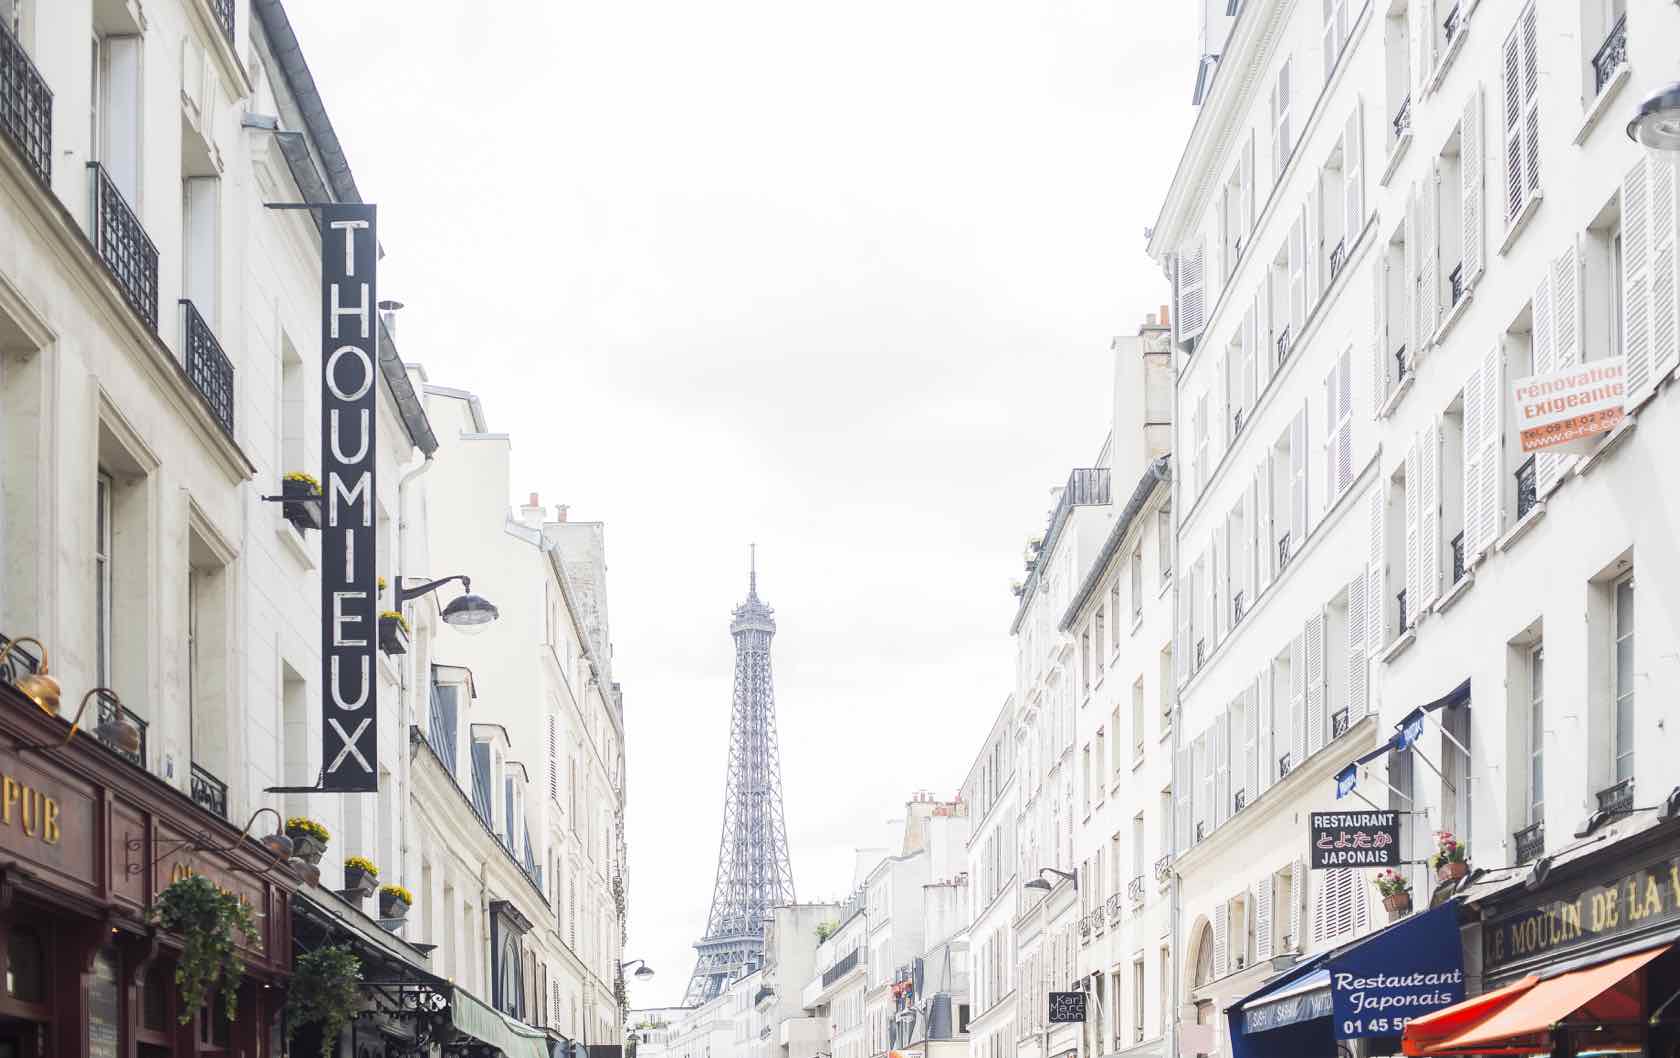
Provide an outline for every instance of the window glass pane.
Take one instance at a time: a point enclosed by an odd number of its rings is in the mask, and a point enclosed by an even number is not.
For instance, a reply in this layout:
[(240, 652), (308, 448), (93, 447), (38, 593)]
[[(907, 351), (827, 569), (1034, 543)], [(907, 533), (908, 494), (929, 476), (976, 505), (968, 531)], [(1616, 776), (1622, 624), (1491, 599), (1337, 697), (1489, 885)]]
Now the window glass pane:
[(21, 1001), (39, 1003), (45, 999), (45, 952), (39, 933), (32, 927), (19, 925), (13, 927), (8, 943), (6, 973), (6, 989), (9, 995)]

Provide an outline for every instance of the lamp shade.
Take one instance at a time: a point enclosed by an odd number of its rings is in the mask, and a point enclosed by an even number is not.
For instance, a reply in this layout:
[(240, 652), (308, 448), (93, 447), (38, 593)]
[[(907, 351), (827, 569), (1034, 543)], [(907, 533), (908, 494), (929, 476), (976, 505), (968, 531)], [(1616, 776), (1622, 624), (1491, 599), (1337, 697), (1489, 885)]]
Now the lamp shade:
[(446, 623), (467, 634), (475, 634), (500, 616), (496, 606), (483, 597), (469, 591), (455, 598), (444, 607), (441, 617)]
[(654, 969), (644, 964), (633, 973), (635, 978), (644, 980), (652, 978), (655, 974)]
[(1628, 136), (1650, 149), (1664, 151), (1680, 151), (1680, 82), (1673, 82), (1659, 88), (1642, 99), (1635, 117), (1627, 126)]

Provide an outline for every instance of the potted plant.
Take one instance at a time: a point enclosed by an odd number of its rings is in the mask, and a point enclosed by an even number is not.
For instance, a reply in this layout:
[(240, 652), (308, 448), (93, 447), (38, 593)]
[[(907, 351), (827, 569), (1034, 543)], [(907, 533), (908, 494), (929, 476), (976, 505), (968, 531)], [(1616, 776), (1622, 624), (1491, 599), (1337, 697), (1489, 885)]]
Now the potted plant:
[(318, 479), (306, 472), (292, 471), (283, 476), (283, 516), (301, 532), (321, 528), (321, 487)]
[(379, 917), (383, 919), (401, 919), (405, 917), (413, 902), (412, 893), (401, 885), (389, 884), (379, 888)]
[(351, 856), (344, 861), (345, 891), (362, 898), (372, 894), (376, 885), (379, 869), (372, 861), (360, 856)]
[(345, 945), (332, 945), (306, 952), (296, 958), (286, 1001), (287, 1026), (286, 1031), (288, 1043), (299, 1026), (312, 1023), (321, 1025), (322, 1058), (333, 1058), (341, 1031), (355, 1015), (361, 971), (359, 959)]
[(1429, 858), (1430, 865), (1435, 871), (1439, 882), (1443, 883), (1456, 882), (1468, 873), (1467, 853), (1464, 847), (1451, 832), (1441, 831), (1436, 833), (1436, 850)]
[(330, 833), (325, 826), (310, 818), (301, 816), (288, 819), (285, 826), (285, 834), (294, 842), (294, 856), (313, 866), (318, 866), (326, 850), (330, 837)]
[(153, 923), (181, 938), (182, 950), (173, 976), (181, 994), (180, 1023), (187, 1024), (212, 993), (222, 996), (224, 1017), (230, 1022), (236, 1020), (238, 991), (245, 965), (238, 952), (238, 944), (255, 945), (260, 939), (252, 908), (232, 893), (219, 889), (204, 876), (192, 875), (176, 880), (161, 893), (147, 915)]
[(819, 943), (825, 942), (833, 936), (838, 930), (838, 923), (832, 920), (822, 922), (817, 925), (815, 931)]
[(1411, 884), (1405, 875), (1391, 868), (1385, 868), (1376, 875), (1376, 885), (1383, 899), (1383, 905), (1389, 914), (1390, 921), (1395, 921), (1412, 911)]
[(381, 613), (379, 619), (379, 640), (380, 648), (386, 655), (399, 655), (406, 654), (409, 640), (409, 627), (405, 618), (399, 611), (389, 610)]

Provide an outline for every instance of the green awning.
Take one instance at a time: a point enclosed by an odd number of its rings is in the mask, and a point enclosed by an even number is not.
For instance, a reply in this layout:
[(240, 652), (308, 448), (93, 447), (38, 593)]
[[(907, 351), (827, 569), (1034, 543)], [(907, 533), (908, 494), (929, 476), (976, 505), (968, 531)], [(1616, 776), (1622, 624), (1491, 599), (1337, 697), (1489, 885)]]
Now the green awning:
[(546, 1036), (495, 1010), (458, 987), (451, 991), (451, 1018), (456, 1030), (485, 1044), (496, 1047), (508, 1058), (548, 1058), (548, 1048)]

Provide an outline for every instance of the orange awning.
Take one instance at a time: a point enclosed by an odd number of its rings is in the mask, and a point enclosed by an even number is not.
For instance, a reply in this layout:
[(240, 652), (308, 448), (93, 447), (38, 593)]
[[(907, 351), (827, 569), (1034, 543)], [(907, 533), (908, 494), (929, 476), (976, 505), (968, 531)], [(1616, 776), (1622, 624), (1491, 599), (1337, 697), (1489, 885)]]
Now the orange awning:
[(1530, 976), (1516, 983), (1408, 1022), (1402, 1044), (1406, 1055), (1527, 1054), (1551, 1049), (1551, 1028), (1566, 1020), (1612, 1023), (1636, 1022), (1644, 1017), (1643, 981), (1634, 976), (1647, 964), (1670, 949), (1665, 945), (1545, 980)]

